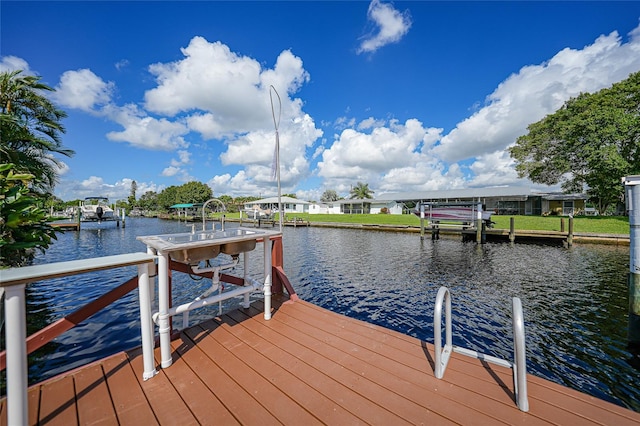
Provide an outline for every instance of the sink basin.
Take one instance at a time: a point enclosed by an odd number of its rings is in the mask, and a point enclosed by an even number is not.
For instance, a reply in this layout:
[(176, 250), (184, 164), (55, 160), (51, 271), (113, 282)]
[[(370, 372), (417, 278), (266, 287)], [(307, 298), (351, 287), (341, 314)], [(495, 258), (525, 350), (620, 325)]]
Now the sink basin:
[(200, 261), (214, 258), (222, 253), (234, 256), (255, 249), (257, 240), (263, 238), (268, 232), (261, 230), (253, 230), (241, 228), (236, 228), (223, 231), (201, 231), (190, 233), (184, 233), (137, 237), (145, 244), (167, 254), (175, 261), (191, 264), (197, 263)]
[(254, 250), (256, 246), (256, 239), (253, 240), (249, 240), (234, 242), (227, 243), (220, 246), (220, 252), (230, 255), (238, 255), (238, 254)]
[(189, 248), (185, 248), (180, 250), (174, 251), (169, 252), (169, 256), (175, 261), (183, 263), (192, 264), (198, 263), (202, 260), (206, 260), (215, 258), (221, 252), (219, 244), (218, 246), (210, 246)]

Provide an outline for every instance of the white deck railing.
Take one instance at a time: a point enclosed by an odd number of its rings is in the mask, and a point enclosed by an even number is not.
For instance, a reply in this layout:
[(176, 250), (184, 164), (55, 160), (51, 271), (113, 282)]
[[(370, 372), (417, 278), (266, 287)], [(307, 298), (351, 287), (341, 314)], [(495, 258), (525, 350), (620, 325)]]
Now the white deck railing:
[(28, 423), (27, 390), (28, 385), (27, 366), (26, 325), (26, 312), (25, 289), (28, 284), (45, 279), (49, 279), (129, 266), (138, 266), (139, 290), (149, 292), (149, 264), (155, 261), (156, 256), (144, 253), (131, 253), (119, 255), (15, 268), (0, 270), (0, 287), (5, 291), (5, 319), (7, 398), (7, 425), (23, 425)]

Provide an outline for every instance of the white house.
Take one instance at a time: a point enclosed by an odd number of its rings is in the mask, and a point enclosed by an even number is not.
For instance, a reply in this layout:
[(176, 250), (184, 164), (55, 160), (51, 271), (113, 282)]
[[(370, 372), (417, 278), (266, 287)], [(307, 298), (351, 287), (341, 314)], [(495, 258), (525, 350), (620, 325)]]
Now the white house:
[[(286, 214), (305, 213), (309, 213), (310, 202), (289, 197), (283, 196), (281, 199), (282, 207), (285, 213)], [(278, 197), (276, 196), (248, 202), (244, 203), (244, 207), (245, 211), (257, 210), (277, 212), (278, 210)]]
[(309, 211), (310, 214), (379, 214), (385, 207), (388, 213), (393, 214), (402, 214), (403, 208), (403, 204), (392, 200), (358, 199), (342, 199), (336, 201), (318, 204), (311, 204)]

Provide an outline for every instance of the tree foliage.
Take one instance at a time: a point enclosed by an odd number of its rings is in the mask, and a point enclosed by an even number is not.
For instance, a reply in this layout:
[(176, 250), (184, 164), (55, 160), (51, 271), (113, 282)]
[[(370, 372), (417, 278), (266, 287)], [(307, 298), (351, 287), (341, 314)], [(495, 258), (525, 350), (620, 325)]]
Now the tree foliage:
[[(42, 208), (47, 205), (57, 181), (61, 164), (56, 155), (71, 156), (74, 152), (63, 147), (61, 138), (64, 131), (61, 121), (66, 117), (66, 113), (55, 106), (44, 94), (53, 90), (40, 82), (40, 77), (23, 75), (21, 71), (0, 72), (0, 266), (21, 266), (28, 263), (32, 258), (36, 249), (44, 251), (55, 236), (53, 228), (46, 223), (46, 213)], [(56, 202), (50, 202), (48, 206), (53, 206)]]
[(158, 194), (153, 191), (147, 191), (141, 196), (137, 202), (137, 204), (142, 210), (147, 211), (154, 211), (158, 209), (158, 200), (157, 202)]
[(340, 199), (336, 191), (332, 189), (329, 189), (324, 191), (321, 197), (320, 201), (325, 203), (330, 202), (336, 201)]
[(137, 183), (134, 179), (131, 184), (131, 187), (130, 194), (127, 201), (128, 203), (129, 208), (132, 208), (136, 206), (136, 199)]
[(171, 186), (163, 190), (157, 197), (157, 204), (159, 209), (167, 211), (172, 205), (182, 203), (203, 203), (212, 197), (213, 193), (209, 186), (200, 182), (192, 181), (179, 186)]
[(604, 212), (608, 206), (620, 201), (623, 195), (621, 178), (627, 175), (640, 174), (640, 72), (629, 75), (628, 79), (593, 94), (582, 94), (567, 101), (561, 109), (528, 127), (528, 134), (519, 137), (509, 153), (516, 161), (516, 169), (520, 177), (527, 177), (534, 182), (552, 185), (560, 183), (565, 192), (578, 192), (586, 190), (590, 200), (596, 203), (600, 212)]
[(35, 248), (44, 251), (50, 244), (51, 240), (55, 238), (55, 230), (47, 222), (46, 212), (38, 206), (38, 198), (30, 191), (29, 187), (33, 180), (33, 175), (17, 172), (14, 164), (0, 164), (0, 268), (23, 266), (31, 261), (35, 253)]
[(0, 151), (0, 163), (4, 164), (13, 163), (17, 172), (33, 174), (32, 190), (44, 193), (51, 192), (57, 181), (59, 168), (61, 164), (55, 155), (73, 156), (74, 151), (62, 147), (61, 136), (65, 131), (60, 121), (67, 115), (45, 97), (44, 93), (54, 90), (40, 82), (40, 77), (22, 75), (20, 71), (0, 73)]
[(351, 188), (350, 193), (350, 199), (369, 199), (373, 198), (374, 191), (369, 188), (368, 184), (359, 182), (355, 186)]

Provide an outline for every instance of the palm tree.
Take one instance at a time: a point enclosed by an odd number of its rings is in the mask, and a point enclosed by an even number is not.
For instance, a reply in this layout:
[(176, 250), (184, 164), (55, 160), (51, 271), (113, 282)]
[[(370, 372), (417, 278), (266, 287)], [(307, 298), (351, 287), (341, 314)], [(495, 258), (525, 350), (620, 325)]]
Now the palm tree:
[(54, 90), (40, 82), (40, 77), (24, 75), (19, 70), (0, 73), (0, 151), (0, 164), (14, 163), (17, 172), (33, 174), (32, 190), (41, 193), (51, 192), (57, 181), (60, 161), (53, 156), (57, 154), (69, 157), (73, 155), (73, 151), (62, 147), (61, 136), (65, 131), (60, 121), (68, 115), (44, 96), (43, 92)]
[(30, 262), (34, 255), (34, 248), (44, 251), (55, 237), (55, 231), (47, 222), (46, 213), (41, 207), (52, 192), (58, 178), (60, 162), (53, 156), (57, 154), (71, 156), (75, 152), (62, 148), (61, 135), (65, 131), (60, 122), (67, 115), (44, 96), (43, 92), (54, 90), (39, 81), (40, 77), (21, 75), (22, 71), (0, 72), (0, 268), (15, 266), (21, 266)]
[(350, 199), (369, 199), (373, 198), (374, 191), (370, 189), (366, 183), (358, 182), (355, 187), (352, 187), (350, 191)]

